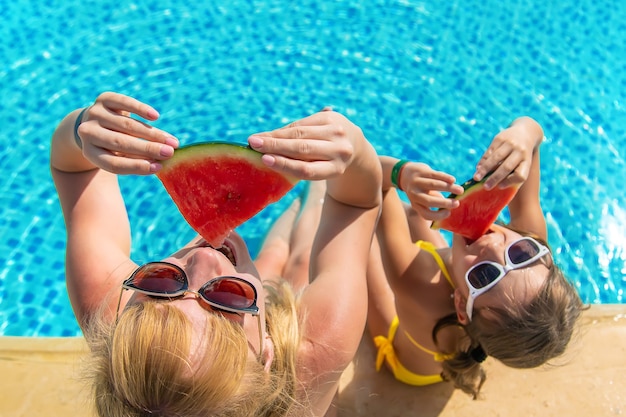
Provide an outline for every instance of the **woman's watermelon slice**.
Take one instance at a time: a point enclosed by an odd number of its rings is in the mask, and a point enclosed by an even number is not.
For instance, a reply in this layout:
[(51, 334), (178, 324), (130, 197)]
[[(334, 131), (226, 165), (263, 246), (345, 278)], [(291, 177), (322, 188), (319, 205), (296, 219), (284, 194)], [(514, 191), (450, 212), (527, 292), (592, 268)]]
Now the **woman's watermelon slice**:
[(473, 240), (477, 239), (488, 231), (491, 226), (496, 220), (500, 213), (514, 197), (519, 187), (520, 186), (512, 186), (504, 189), (494, 188), (490, 190), (485, 189), (484, 182), (488, 176), (479, 181), (471, 179), (463, 183), (464, 193), (461, 195), (450, 194), (449, 198), (456, 199), (460, 202), (460, 206), (452, 210), (450, 216), (442, 220), (433, 222), (431, 228), (436, 229), (444, 229), (456, 233)]
[(245, 222), (271, 203), (276, 202), (298, 183), (296, 178), (275, 172), (265, 166), (261, 161), (262, 154), (246, 146), (220, 142), (211, 142), (185, 146), (177, 149), (171, 158), (163, 162), (163, 168), (156, 174), (189, 225), (214, 247), (220, 247), (230, 231)]

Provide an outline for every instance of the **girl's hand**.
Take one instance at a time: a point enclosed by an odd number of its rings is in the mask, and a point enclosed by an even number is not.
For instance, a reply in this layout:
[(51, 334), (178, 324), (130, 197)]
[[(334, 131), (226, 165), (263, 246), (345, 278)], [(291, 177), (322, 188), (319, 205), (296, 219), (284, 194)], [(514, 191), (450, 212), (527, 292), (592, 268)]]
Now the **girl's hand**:
[(534, 150), (540, 144), (543, 137), (543, 132), (539, 126), (534, 120), (527, 117), (523, 117), (516, 120), (506, 129), (496, 135), (478, 163), (473, 178), (478, 181), (485, 177), (489, 172), (494, 171), (484, 184), (489, 189), (496, 187), (505, 188), (512, 185), (524, 183), (528, 177), (532, 163)]
[(433, 170), (427, 165), (423, 163), (409, 162), (402, 169), (400, 179), (400, 188), (404, 191), (410, 202), (414, 210), (422, 217), (427, 220), (440, 220), (449, 216), (450, 210), (458, 207), (459, 201), (444, 197), (442, 193), (444, 192), (456, 194), (462, 194), (464, 190), (462, 186), (455, 184), (455, 178), (447, 173)]
[(129, 114), (134, 114), (146, 120), (153, 121), (158, 120), (159, 114), (154, 108), (135, 99), (118, 93), (106, 92), (100, 95), (93, 104), (83, 113), (77, 133), (82, 144), (82, 151), (85, 158), (99, 168), (118, 174), (132, 174), (145, 175), (154, 173), (162, 167), (159, 162), (172, 156), (179, 143), (177, 139), (168, 133), (139, 120), (131, 118)]

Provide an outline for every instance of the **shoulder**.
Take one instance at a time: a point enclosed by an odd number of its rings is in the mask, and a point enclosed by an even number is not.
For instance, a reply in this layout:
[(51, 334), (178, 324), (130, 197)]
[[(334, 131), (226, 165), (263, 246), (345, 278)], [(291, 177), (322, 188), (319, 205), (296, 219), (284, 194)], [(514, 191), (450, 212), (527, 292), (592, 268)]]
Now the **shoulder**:
[(418, 316), (424, 320), (438, 318), (442, 316), (441, 310), (448, 311), (453, 286), (449, 277), (449, 268), (445, 260), (450, 252), (450, 248), (442, 248), (431, 251), (421, 249), (405, 274), (389, 281), (395, 295), (397, 310), (399, 315), (406, 317), (406, 320), (413, 321)]
[(429, 287), (442, 273), (441, 263), (444, 263), (443, 259), (447, 257), (449, 252), (449, 248), (436, 248), (432, 243), (424, 241), (418, 241), (413, 244), (407, 246), (412, 246), (412, 260), (403, 272), (397, 276), (388, 275), (388, 278), (393, 287), (404, 286), (412, 292), (419, 291), (422, 286)]
[(90, 269), (88, 264), (84, 262), (73, 262), (66, 271), (66, 282), (68, 293), (76, 318), (81, 325), (85, 323), (94, 315), (99, 315), (106, 320), (114, 318), (121, 293), (122, 295), (120, 308), (123, 308), (131, 294), (123, 294), (121, 288), (122, 283), (134, 270), (138, 266), (128, 258), (120, 256), (119, 261), (115, 266), (108, 267), (104, 264), (97, 268)]

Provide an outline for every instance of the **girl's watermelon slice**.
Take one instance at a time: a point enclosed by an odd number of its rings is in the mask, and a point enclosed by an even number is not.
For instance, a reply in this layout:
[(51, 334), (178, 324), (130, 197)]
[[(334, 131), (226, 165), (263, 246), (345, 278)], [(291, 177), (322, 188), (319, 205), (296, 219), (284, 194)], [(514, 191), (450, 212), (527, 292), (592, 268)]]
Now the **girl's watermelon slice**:
[(431, 228), (436, 229), (444, 229), (456, 233), (473, 240), (477, 239), (488, 231), (491, 226), (496, 220), (500, 213), (514, 197), (519, 187), (520, 186), (512, 186), (504, 189), (494, 188), (490, 190), (485, 190), (484, 183), (487, 177), (480, 181), (468, 180), (463, 184), (464, 192), (462, 195), (451, 194), (449, 198), (457, 199), (460, 203), (459, 207), (452, 210), (450, 216), (442, 220), (433, 222)]
[(261, 161), (262, 154), (246, 146), (219, 142), (212, 142), (185, 146), (177, 149), (171, 158), (163, 162), (163, 168), (156, 174), (189, 225), (214, 247), (220, 247), (230, 231), (245, 222), (271, 203), (276, 202), (298, 183), (296, 178), (275, 172), (265, 166)]

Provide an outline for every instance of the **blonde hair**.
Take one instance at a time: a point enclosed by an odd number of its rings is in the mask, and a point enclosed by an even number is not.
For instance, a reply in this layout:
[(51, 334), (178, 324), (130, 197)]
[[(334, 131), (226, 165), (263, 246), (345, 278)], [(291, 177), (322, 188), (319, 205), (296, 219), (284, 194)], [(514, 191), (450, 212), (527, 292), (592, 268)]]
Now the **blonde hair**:
[(284, 283), (268, 289), (269, 294), (266, 310), (268, 332), (274, 342), (275, 352), (270, 371), (266, 372), (263, 364), (249, 357), (247, 339), (241, 327), (217, 314), (209, 314), (203, 341), (203, 352), (193, 352), (198, 359), (190, 362), (192, 332), (190, 322), (181, 311), (167, 303), (144, 302), (126, 308), (116, 323), (107, 323), (101, 318), (95, 318), (89, 323), (85, 335), (91, 350), (89, 367), (98, 415), (105, 417), (130, 416), (265, 416), (283, 416), (305, 408), (296, 399), (296, 356), (300, 339), (296, 299), (288, 284)]
[(472, 321), (466, 325), (460, 325), (455, 314), (439, 319), (433, 330), (433, 339), (437, 344), (437, 333), (446, 326), (458, 326), (465, 330), (466, 337), (462, 341), (454, 357), (443, 362), (443, 377), (476, 399), (486, 378), (481, 362), (485, 354), (500, 360), (503, 364), (515, 368), (532, 368), (540, 366), (563, 354), (573, 335), (578, 318), (585, 308), (576, 289), (555, 264), (550, 262), (548, 277), (535, 298), (528, 305), (515, 305), (508, 303), (502, 308), (489, 307), (490, 319), (481, 314), (481, 310), (476, 310)]

